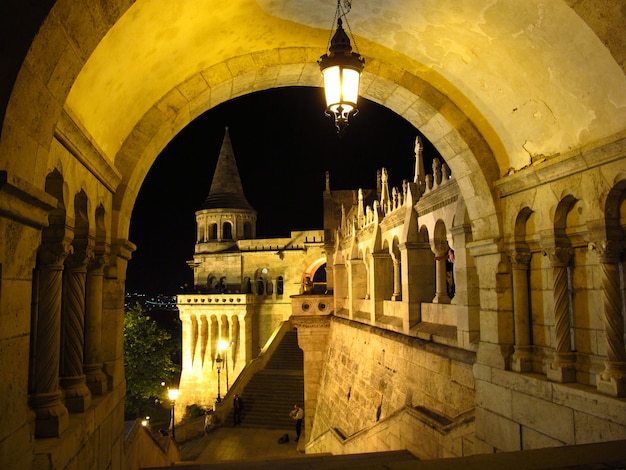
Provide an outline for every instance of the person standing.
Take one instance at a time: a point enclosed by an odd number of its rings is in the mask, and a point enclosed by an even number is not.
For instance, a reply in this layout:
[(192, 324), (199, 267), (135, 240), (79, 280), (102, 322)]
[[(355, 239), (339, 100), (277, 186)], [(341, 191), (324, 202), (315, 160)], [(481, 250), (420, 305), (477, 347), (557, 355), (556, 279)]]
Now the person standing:
[(301, 433), (302, 423), (303, 422), (304, 412), (302, 408), (300, 408), (298, 404), (295, 404), (293, 410), (289, 414), (290, 417), (296, 421), (296, 437), (295, 442), (298, 442)]
[(234, 426), (236, 426), (241, 423), (241, 413), (243, 408), (243, 404), (242, 400), (237, 393), (234, 395), (233, 404), (233, 412)]

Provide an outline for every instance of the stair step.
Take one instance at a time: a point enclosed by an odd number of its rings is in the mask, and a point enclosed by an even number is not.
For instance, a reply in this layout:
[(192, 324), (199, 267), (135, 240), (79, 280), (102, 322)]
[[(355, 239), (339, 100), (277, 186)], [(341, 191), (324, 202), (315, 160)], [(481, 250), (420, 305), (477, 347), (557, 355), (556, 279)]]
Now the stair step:
[[(295, 424), (288, 414), (296, 403), (302, 404), (304, 399), (303, 353), (298, 344), (296, 331), (291, 331), (286, 334), (268, 362), (264, 370), (257, 372), (251, 379), (241, 394), (243, 403), (242, 424), (247, 427), (254, 427), (276, 429), (290, 428)], [(228, 426), (234, 421), (232, 411), (224, 424)]]

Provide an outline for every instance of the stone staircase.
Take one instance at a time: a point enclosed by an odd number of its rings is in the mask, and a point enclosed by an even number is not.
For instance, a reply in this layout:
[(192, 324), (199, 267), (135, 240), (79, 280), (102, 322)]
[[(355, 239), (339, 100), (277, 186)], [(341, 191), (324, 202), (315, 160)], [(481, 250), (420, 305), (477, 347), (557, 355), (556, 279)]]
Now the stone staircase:
[[(297, 343), (297, 334), (295, 330), (286, 333), (280, 344), (275, 351), (264, 369), (256, 373), (240, 395), (243, 403), (242, 426), (272, 429), (291, 429), (295, 424), (288, 414), (297, 402), (302, 407), (304, 398), (303, 353)], [(233, 417), (231, 412), (223, 425), (233, 426)]]

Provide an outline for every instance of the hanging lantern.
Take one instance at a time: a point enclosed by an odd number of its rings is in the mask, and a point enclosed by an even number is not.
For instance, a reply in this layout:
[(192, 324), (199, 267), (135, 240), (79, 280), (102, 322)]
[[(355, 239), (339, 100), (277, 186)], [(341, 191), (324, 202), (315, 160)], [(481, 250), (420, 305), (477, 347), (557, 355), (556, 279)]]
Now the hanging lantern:
[(337, 1), (337, 29), (330, 42), (329, 52), (323, 55), (318, 62), (323, 76), (326, 104), (325, 114), (334, 119), (338, 134), (342, 135), (348, 125), (348, 119), (358, 113), (357, 102), (359, 91), (360, 76), (364, 67), (365, 59), (357, 52), (353, 52), (349, 37), (343, 29), (341, 16), (345, 16), (341, 9), (340, 0)]

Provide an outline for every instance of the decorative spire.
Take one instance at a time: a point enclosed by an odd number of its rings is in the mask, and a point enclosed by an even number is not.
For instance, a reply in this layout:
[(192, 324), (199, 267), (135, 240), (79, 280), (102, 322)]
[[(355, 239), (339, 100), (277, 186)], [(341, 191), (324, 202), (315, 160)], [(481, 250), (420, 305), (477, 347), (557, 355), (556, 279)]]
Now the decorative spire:
[(202, 205), (202, 209), (239, 209), (254, 210), (245, 197), (230, 138), (228, 127), (225, 127), (225, 134), (213, 178), (209, 194), (207, 198)]
[(414, 182), (417, 183), (424, 180), (425, 172), (423, 161), (423, 146), (421, 140), (418, 135), (415, 140), (415, 146), (414, 146), (416, 161)]
[(388, 174), (386, 168), (382, 168), (381, 175), (381, 189), (380, 204), (384, 211), (389, 210), (391, 200), (389, 191), (388, 180)]

